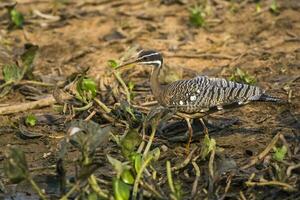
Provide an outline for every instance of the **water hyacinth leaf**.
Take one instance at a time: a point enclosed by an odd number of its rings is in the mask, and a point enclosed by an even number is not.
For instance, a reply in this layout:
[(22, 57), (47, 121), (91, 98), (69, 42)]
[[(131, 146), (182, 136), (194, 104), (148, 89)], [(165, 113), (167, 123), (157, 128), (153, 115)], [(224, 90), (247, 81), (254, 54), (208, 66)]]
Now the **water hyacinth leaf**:
[(273, 155), (273, 159), (275, 159), (277, 161), (283, 161), (286, 155), (287, 151), (287, 148), (284, 144), (283, 146), (279, 148), (275, 147), (274, 146), (274, 151), (275, 151)]
[(120, 180), (121, 179), (114, 178), (113, 181), (113, 188), (114, 196), (115, 200), (128, 200), (130, 197), (130, 191), (131, 187), (127, 184)]
[(129, 169), (125, 169), (121, 175), (121, 178), (124, 183), (131, 185), (133, 184), (135, 180), (130, 170)]
[(15, 82), (21, 80), (23, 77), (21, 68), (20, 68), (15, 64), (11, 64), (13, 65), (4, 65), (2, 72), (4, 79), (6, 83)]
[(123, 138), (121, 139), (121, 143), (120, 143), (122, 148), (122, 152), (125, 157), (127, 157), (134, 151), (137, 146), (141, 143), (142, 139), (138, 131), (138, 129), (132, 129), (134, 128), (130, 129), (129, 130)]
[(6, 154), (6, 159), (4, 163), (4, 171), (6, 175), (12, 183), (18, 183), (26, 179), (29, 175), (28, 167), (24, 152), (17, 148), (11, 147)]
[(25, 122), (25, 124), (28, 126), (35, 126), (37, 121), (37, 119), (35, 115), (31, 114), (30, 114), (26, 117)]
[(118, 65), (117, 61), (113, 60), (108, 60), (108, 66), (113, 69), (117, 68), (118, 66)]
[(9, 13), (11, 22), (18, 28), (22, 28), (24, 24), (24, 18), (23, 14), (18, 11), (14, 8), (10, 10)]

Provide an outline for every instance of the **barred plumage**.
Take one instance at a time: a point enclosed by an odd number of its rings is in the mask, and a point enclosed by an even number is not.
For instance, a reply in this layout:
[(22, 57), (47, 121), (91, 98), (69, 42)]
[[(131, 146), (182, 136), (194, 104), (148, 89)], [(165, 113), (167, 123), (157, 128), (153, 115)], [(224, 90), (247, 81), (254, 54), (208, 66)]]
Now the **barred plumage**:
[(225, 106), (233, 104), (243, 105), (251, 101), (259, 100), (264, 91), (259, 88), (255, 86), (233, 82), (222, 78), (210, 78), (206, 76), (198, 76), (194, 78), (189, 80), (180, 80), (172, 83), (166, 86), (163, 91), (161, 95), (163, 95), (162, 101), (161, 103), (166, 106), (175, 107), (181, 112), (190, 113), (201, 112), (205, 112), (211, 109), (215, 109), (220, 110)]

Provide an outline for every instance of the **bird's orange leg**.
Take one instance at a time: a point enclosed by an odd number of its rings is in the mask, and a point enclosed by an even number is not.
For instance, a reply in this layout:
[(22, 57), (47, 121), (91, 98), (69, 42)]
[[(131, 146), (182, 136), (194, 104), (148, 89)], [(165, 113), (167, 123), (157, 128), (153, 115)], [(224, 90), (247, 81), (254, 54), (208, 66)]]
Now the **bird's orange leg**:
[(191, 123), (190, 118), (183, 118), (186, 120), (188, 127), (188, 134), (189, 132), (188, 143), (186, 145), (186, 151), (188, 155), (190, 150), (190, 145), (192, 141), (193, 133), (193, 131)]

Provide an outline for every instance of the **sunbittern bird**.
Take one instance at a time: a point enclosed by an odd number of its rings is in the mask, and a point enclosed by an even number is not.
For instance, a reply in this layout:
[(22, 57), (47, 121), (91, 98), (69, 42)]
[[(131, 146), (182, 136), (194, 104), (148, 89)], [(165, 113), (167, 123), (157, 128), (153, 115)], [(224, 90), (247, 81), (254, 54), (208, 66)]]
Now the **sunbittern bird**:
[(151, 50), (147, 50), (139, 52), (134, 60), (120, 65), (119, 68), (125, 66), (136, 63), (139, 64), (150, 65), (154, 67), (150, 80), (151, 89), (154, 96), (160, 105), (170, 108), (175, 108), (179, 115), (186, 119), (189, 129), (189, 140), (188, 145), (190, 144), (192, 137), (192, 129), (190, 119), (197, 117), (200, 119), (206, 133), (207, 133), (207, 129), (201, 117), (205, 116), (206, 114), (221, 110), (234, 107), (241, 106), (254, 101), (277, 102), (284, 102), (280, 99), (266, 94), (264, 90), (256, 86), (234, 82), (221, 78), (213, 78), (206, 76), (198, 76), (194, 78), (185, 80), (179, 80), (166, 85), (162, 85), (159, 80), (160, 71), (163, 65), (163, 58), (161, 53)]

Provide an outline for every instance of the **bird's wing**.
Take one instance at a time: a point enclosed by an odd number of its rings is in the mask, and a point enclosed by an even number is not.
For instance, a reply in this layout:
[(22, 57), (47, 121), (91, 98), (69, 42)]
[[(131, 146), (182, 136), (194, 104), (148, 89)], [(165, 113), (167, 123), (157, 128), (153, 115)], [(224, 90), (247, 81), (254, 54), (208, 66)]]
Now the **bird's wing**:
[(250, 101), (259, 99), (259, 98), (263, 92), (261, 89), (255, 86), (233, 82), (222, 78), (210, 78), (206, 76), (198, 76), (194, 78), (187, 80), (180, 80), (172, 83), (167, 87), (166, 92), (166, 96), (169, 98), (167, 103), (171, 106), (187, 107), (191, 109), (201, 108), (205, 109), (217, 106), (222, 107), (223, 105), (227, 105), (235, 103), (244, 104)]

